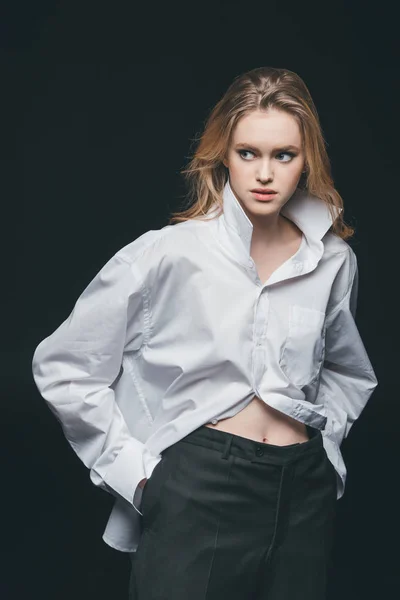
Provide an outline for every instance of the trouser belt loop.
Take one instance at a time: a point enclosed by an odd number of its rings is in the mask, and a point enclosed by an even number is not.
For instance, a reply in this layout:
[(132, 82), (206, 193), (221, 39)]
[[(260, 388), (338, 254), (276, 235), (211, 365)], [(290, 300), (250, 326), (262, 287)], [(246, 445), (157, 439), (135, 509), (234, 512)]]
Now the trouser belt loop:
[(220, 458), (227, 459), (229, 455), (232, 442), (233, 438), (233, 434), (229, 434), (228, 438), (226, 442), (224, 450)]

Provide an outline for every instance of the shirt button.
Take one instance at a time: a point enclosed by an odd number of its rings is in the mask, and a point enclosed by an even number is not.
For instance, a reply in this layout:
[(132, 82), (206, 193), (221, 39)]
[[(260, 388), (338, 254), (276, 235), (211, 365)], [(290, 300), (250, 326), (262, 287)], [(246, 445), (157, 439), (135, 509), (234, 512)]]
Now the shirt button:
[(218, 421), (217, 419), (213, 419), (212, 418), (211, 423), (215, 425), (216, 423), (217, 425)]
[(256, 449), (256, 455), (258, 456), (262, 456), (264, 455), (264, 451), (262, 447), (261, 446), (257, 446)]

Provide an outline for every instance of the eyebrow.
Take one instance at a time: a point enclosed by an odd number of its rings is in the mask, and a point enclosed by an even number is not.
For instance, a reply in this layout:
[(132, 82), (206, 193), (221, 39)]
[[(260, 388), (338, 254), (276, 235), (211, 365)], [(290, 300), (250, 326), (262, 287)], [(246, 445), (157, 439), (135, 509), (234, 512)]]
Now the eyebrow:
[[(273, 151), (280, 150), (291, 150), (298, 151), (299, 153), (300, 149), (296, 146), (292, 145), (284, 145), (286, 146), (277, 147), (273, 148)], [(252, 150), (259, 151), (260, 150), (256, 147), (250, 144), (243, 143), (239, 143), (235, 145), (235, 148), (247, 148)]]

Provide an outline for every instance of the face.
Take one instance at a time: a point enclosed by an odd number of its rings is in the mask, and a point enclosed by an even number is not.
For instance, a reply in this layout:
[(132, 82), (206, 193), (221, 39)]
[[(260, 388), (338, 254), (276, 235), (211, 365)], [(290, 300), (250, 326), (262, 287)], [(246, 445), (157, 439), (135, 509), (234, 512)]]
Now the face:
[[(305, 156), (302, 146), (302, 138), (300, 129), (294, 117), (288, 113), (280, 110), (270, 108), (266, 111), (257, 110), (250, 113), (241, 118), (234, 129), (228, 151), (223, 163), (229, 170), (229, 179), (232, 190), (249, 218), (254, 222), (269, 220), (279, 216), (279, 212), (295, 191), (305, 164)], [(252, 192), (253, 188), (272, 189), (278, 192), (268, 200), (258, 199)]]

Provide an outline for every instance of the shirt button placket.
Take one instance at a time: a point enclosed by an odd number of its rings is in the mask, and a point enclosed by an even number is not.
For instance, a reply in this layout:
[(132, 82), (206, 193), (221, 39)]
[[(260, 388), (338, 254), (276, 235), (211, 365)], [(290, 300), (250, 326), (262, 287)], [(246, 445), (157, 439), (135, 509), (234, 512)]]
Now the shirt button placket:
[(264, 288), (259, 294), (257, 310), (256, 317), (256, 347), (260, 347), (263, 346), (263, 339), (265, 334), (266, 328), (266, 323), (268, 312), (268, 301), (267, 292)]

